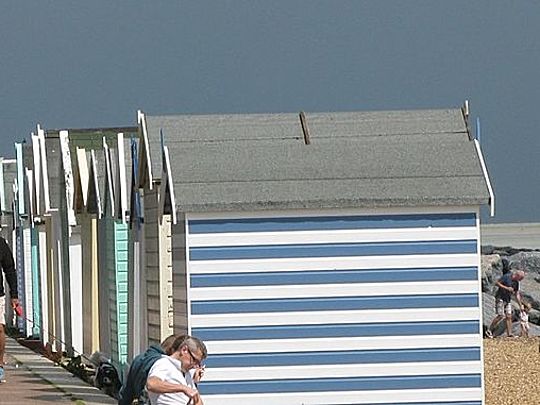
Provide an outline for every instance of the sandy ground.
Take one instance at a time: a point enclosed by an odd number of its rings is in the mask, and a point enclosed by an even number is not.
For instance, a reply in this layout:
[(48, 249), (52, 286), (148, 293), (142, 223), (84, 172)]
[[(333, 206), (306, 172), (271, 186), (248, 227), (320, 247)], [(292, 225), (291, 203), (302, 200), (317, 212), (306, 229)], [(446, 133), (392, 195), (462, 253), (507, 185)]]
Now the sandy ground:
[(486, 405), (540, 405), (540, 337), (532, 338), (506, 338), (484, 339), (484, 353)]

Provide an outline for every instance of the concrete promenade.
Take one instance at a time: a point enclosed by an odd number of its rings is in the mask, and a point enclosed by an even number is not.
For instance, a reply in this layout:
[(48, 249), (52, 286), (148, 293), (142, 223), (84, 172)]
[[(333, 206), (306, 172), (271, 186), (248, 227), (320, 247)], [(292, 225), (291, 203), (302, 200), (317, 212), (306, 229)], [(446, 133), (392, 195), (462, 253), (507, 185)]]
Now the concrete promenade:
[(14, 339), (7, 337), (5, 367), (7, 382), (0, 384), (0, 405), (20, 405), (24, 404), (35, 405), (50, 405), (54, 403), (80, 405), (117, 404), (115, 400), (104, 394), (99, 390), (76, 377), (63, 368), (18, 343)]

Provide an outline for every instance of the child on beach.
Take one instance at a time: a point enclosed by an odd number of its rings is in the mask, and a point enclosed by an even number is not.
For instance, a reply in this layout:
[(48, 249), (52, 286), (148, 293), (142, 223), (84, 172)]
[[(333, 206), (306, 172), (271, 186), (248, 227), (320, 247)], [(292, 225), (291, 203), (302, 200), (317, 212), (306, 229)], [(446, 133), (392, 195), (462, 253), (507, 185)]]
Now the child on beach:
[(529, 337), (529, 312), (531, 308), (531, 304), (523, 302), (521, 306), (520, 313), (520, 321), (521, 331), (520, 336), (523, 337)]

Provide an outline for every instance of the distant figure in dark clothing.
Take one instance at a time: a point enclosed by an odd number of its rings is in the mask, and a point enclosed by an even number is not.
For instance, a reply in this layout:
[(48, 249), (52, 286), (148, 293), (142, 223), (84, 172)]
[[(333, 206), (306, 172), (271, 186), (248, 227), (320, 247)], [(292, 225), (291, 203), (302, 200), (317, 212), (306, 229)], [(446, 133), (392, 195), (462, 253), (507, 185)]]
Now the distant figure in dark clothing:
[(502, 264), (502, 273), (503, 275), (511, 271), (510, 266), (510, 264), (507, 258), (505, 257), (504, 256), (501, 260)]
[(508, 337), (512, 337), (512, 319), (513, 311), (511, 303), (512, 295), (515, 295), (517, 301), (520, 307), (522, 306), (521, 295), (519, 288), (520, 281), (525, 277), (525, 272), (519, 269), (518, 271), (505, 273), (497, 282), (498, 290), (495, 297), (496, 299), (495, 307), (496, 315), (486, 333), (487, 337), (493, 337), (493, 330), (498, 323), (505, 317), (506, 333)]
[(147, 403), (145, 387), (148, 374), (154, 363), (164, 355), (169, 355), (173, 353), (183, 341), (186, 335), (171, 335), (164, 340), (160, 346), (154, 345), (150, 346), (147, 351), (135, 357), (129, 369), (127, 376), (119, 394), (118, 405), (130, 405), (137, 399), (136, 403), (143, 404)]
[[(15, 310), (19, 305), (17, 287), (17, 276), (11, 249), (4, 238), (0, 237), (0, 263), (8, 285), (11, 299), (11, 305)], [(4, 286), (2, 272), (0, 272), (0, 383), (5, 382), (4, 359), (6, 337), (5, 334), (5, 322), (6, 304)]]

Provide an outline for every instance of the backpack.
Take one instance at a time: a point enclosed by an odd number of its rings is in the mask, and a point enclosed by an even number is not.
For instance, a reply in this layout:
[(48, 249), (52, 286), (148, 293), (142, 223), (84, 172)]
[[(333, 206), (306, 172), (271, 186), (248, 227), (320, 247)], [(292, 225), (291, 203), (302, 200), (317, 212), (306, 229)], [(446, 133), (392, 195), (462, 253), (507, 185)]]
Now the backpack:
[(115, 398), (118, 398), (118, 394), (120, 390), (121, 384), (120, 380), (119, 375), (116, 369), (111, 363), (107, 362), (102, 362), (98, 367), (96, 372), (95, 379), (95, 386), (105, 392), (106, 394)]
[(119, 399), (118, 403), (121, 405), (131, 404), (133, 400), (138, 400), (145, 395), (146, 380), (150, 370), (156, 361), (160, 359), (165, 354), (160, 346), (151, 346), (147, 351), (135, 357), (130, 367), (119, 393)]

